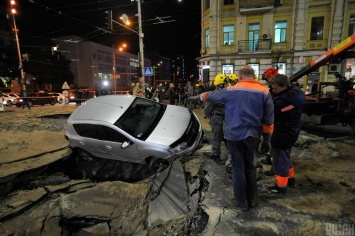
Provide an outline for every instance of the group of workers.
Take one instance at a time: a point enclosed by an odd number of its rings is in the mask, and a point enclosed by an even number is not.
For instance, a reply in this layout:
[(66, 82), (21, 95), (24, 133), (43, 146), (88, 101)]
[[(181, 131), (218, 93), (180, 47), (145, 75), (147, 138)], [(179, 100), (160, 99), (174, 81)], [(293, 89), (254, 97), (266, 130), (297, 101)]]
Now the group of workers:
[(226, 163), (220, 158), (221, 152), (221, 143), (225, 141), (232, 167), (232, 179), (234, 196), (231, 200), (233, 204), (242, 211), (246, 211), (258, 205), (258, 198), (256, 168), (259, 144), (263, 153), (269, 153), (272, 158), (272, 173), (275, 179), (275, 185), (268, 188), (270, 193), (286, 194), (287, 188), (295, 186), (295, 176), (290, 154), (292, 148), (296, 142), (301, 129), (301, 119), (302, 111), (306, 101), (303, 91), (297, 86), (290, 84), (289, 78), (285, 75), (279, 74), (275, 68), (267, 69), (263, 76), (268, 84), (268, 88), (256, 80), (255, 73), (252, 67), (245, 65), (238, 71), (238, 75), (232, 74), (228, 76), (220, 74), (215, 77), (214, 83), (216, 89), (188, 98), (192, 101), (201, 101), (205, 102), (204, 114), (209, 118), (212, 130), (212, 147), (211, 158), (219, 164)]

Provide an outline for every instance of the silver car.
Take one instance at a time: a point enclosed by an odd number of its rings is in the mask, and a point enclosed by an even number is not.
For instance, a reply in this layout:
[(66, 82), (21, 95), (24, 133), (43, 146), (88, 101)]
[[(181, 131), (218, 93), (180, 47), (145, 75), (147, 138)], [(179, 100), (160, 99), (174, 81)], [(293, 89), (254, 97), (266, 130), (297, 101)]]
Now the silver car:
[(97, 157), (146, 164), (152, 169), (156, 169), (158, 166), (167, 165), (183, 154), (189, 154), (196, 150), (200, 144), (203, 134), (202, 126), (195, 113), (184, 107), (169, 105), (165, 105), (154, 101), (139, 97), (122, 95), (108, 95), (90, 99), (77, 108), (68, 119), (67, 123), (66, 136), (73, 151), (77, 153), (84, 158)]

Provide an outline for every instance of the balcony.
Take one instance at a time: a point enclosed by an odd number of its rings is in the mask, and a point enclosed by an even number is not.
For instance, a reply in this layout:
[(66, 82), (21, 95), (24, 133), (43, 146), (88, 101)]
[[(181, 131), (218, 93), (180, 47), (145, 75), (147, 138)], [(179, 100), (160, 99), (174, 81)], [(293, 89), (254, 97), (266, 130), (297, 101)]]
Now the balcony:
[(258, 40), (244, 40), (238, 41), (238, 52), (241, 53), (269, 53), (271, 50), (272, 44), (272, 40), (270, 39), (262, 39)]
[(247, 1), (241, 0), (239, 1), (239, 5), (240, 13), (249, 13), (266, 12), (271, 10), (276, 6), (281, 4), (281, 1), (279, 0), (251, 0)]

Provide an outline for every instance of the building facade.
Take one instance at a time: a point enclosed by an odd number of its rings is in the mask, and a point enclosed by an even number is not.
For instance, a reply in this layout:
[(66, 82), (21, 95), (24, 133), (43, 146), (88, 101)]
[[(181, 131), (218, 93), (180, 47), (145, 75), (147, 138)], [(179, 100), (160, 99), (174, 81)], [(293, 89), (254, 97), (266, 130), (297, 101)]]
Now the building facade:
[[(71, 69), (75, 77), (74, 84), (78, 87), (85, 87), (116, 91), (118, 88), (123, 87), (132, 86), (132, 84), (140, 83), (142, 82), (141, 77), (138, 76), (139, 70), (139, 62), (138, 55), (136, 55), (121, 51), (115, 48), (105, 46), (90, 41), (86, 41), (77, 36), (66, 36), (64, 37), (56, 37), (53, 41), (58, 45), (58, 49), (67, 59), (71, 60)], [(149, 59), (145, 59), (144, 65), (148, 67), (152, 64)], [(145, 77), (145, 83), (151, 83), (151, 77)]]
[[(239, 0), (201, 0), (201, 26), (201, 56), (199, 60), (201, 73), (204, 81), (212, 81), (217, 74), (222, 73), (226, 74), (235, 73), (244, 65), (249, 64), (255, 69), (256, 75), (260, 78), (266, 69), (272, 67), (278, 68), (279, 72), (289, 76), (297, 72), (311, 61), (349, 36), (355, 33), (355, 1), (351, 0), (251, 0), (247, 1)], [(305, 87), (316, 79), (323, 81), (332, 80), (334, 76), (328, 73), (328, 66), (324, 66), (310, 75), (304, 77), (297, 82)], [(347, 66), (353, 67), (354, 62), (350, 61)]]

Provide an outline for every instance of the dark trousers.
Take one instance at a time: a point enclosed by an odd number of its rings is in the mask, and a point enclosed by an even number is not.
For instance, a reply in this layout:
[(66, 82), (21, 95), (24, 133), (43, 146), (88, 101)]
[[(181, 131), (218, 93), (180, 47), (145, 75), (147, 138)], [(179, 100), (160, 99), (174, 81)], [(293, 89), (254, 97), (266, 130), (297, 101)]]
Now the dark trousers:
[(22, 107), (24, 110), (25, 104), (28, 108), (29, 110), (30, 108), (29, 102), (28, 98), (23, 98)]
[(239, 205), (243, 206), (256, 200), (257, 196), (256, 166), (255, 165), (256, 153), (257, 147), (259, 143), (259, 138), (249, 137), (243, 140), (235, 141), (227, 140), (228, 148), (231, 154), (231, 160), (233, 172), (233, 176), (232, 176), (234, 196), (236, 200)]
[(290, 155), (290, 150), (281, 149), (275, 148), (273, 147), (271, 150), (271, 154), (273, 158), (273, 163), (272, 161), (273, 166), (273, 170), (274, 174), (283, 177), (288, 177), (289, 175), (289, 169), (293, 167)]
[(224, 139), (223, 125), (224, 123), (224, 116), (213, 115), (210, 120), (210, 124), (212, 129), (212, 140), (211, 144), (212, 148), (212, 155), (219, 156), (221, 155), (221, 144)]

